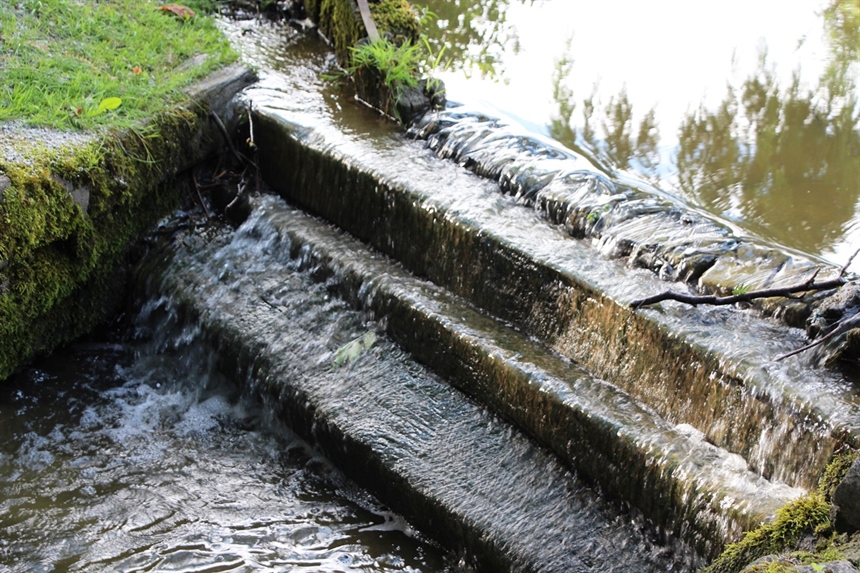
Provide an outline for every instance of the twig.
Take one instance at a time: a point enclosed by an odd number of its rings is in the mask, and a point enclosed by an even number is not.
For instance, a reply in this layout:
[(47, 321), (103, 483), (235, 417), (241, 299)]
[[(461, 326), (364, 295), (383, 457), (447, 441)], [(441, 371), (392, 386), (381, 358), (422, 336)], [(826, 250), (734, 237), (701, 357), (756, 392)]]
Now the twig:
[(207, 219), (211, 219), (211, 215), (202, 197), (200, 190), (200, 186), (196, 178), (196, 175), (192, 174), (192, 178), (197, 195), (201, 206), (202, 206), (207, 218)]
[(224, 209), (225, 212), (228, 211), (236, 205), (240, 198), (243, 194), (245, 190), (246, 184), (244, 180), (237, 185), (237, 192), (234, 198), (230, 202)]
[(792, 286), (751, 291), (741, 294), (721, 297), (714, 295), (690, 295), (668, 291), (649, 297), (631, 302), (630, 307), (634, 309), (668, 300), (673, 300), (695, 306), (700, 304), (719, 305), (728, 305), (740, 302), (747, 302), (753, 299), (775, 297), (779, 296), (786, 297), (798, 292), (828, 290), (842, 286), (846, 281), (840, 274), (839, 278), (818, 282), (814, 282), (817, 272), (812, 277), (803, 283)]
[(827, 334), (809, 344), (790, 352), (780, 355), (773, 360), (780, 361), (784, 359), (795, 355), (820, 345), (829, 340), (860, 325), (860, 312), (857, 312), (852, 315), (839, 321), (834, 324), (834, 328)]
[(247, 102), (247, 107), (249, 127), (249, 135), (248, 144), (254, 155), (255, 161), (249, 162), (255, 167), (255, 191), (258, 195), (260, 192), (260, 187), (261, 175), (259, 166), (256, 160), (257, 145), (256, 145), (254, 133), (253, 114), (253, 110), (251, 102)]
[(860, 254), (860, 248), (851, 255), (846, 262), (841, 268), (838, 276), (842, 277), (845, 273), (857, 255)]
[(241, 163), (248, 160), (238, 152), (233, 144), (232, 140), (224, 124), (218, 115), (214, 112), (210, 112), (210, 116), (216, 124), (233, 156)]

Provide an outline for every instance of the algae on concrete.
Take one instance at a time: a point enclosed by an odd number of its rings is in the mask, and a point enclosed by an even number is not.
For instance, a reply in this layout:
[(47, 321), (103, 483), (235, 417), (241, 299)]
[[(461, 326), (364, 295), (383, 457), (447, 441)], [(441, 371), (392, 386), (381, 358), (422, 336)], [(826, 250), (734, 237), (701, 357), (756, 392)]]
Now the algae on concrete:
[[(803, 563), (818, 563), (837, 560), (844, 557), (843, 552), (857, 542), (852, 539), (846, 539), (834, 532), (830, 521), (831, 505), (833, 493), (853, 462), (860, 457), (860, 451), (848, 450), (834, 457), (823, 473), (817, 490), (788, 504), (780, 509), (775, 520), (745, 534), (743, 539), (726, 547), (721, 556), (704, 569), (702, 573), (739, 573), (756, 560), (765, 556), (790, 552), (792, 556)], [(800, 550), (801, 538), (807, 538), (808, 545), (815, 544), (806, 550)], [(765, 571), (777, 570), (775, 565)]]

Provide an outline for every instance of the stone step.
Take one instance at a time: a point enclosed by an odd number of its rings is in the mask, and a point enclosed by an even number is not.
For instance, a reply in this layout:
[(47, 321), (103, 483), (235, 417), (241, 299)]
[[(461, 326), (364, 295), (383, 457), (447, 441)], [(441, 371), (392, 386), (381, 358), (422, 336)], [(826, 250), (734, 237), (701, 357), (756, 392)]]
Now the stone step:
[(255, 102), (254, 122), (261, 169), (266, 179), (283, 197), (321, 216), (400, 262), (405, 268), (464, 298), (487, 314), (538, 340), (620, 389), (670, 423), (695, 428), (708, 442), (744, 458), (752, 470), (768, 479), (803, 488), (813, 487), (832, 453), (842, 445), (860, 446), (860, 389), (839, 374), (810, 368), (801, 357), (774, 363), (771, 358), (803, 343), (803, 334), (736, 308), (689, 308), (673, 302), (633, 312), (628, 303), (665, 290), (668, 284), (643, 270), (631, 269), (605, 257), (588, 242), (576, 240), (499, 192), (498, 186), (434, 155), (417, 142), (404, 141), (398, 134), (376, 134), (308, 116), (298, 105), (262, 92), (248, 91), (248, 97)]
[(740, 533), (769, 519), (780, 506), (803, 492), (798, 489), (772, 483), (750, 471), (742, 458), (710, 444), (692, 428), (673, 426), (614, 386), (596, 378), (531, 338), (486, 316), (449, 291), (414, 276), (356, 240), (270, 197), (261, 199), (254, 221), (243, 230), (251, 237), (267, 237), (267, 256), (279, 260), (295, 258), (332, 292), (381, 319), (390, 338), (466, 394), (524, 430), (610, 497), (626, 500), (667, 533), (691, 544), (701, 556), (716, 556), (725, 542), (739, 538)]
[[(331, 292), (348, 290), (355, 273), (341, 281), (333, 269), (322, 264), (310, 239), (325, 252), (338, 249), (344, 255), (343, 238), (317, 222), (272, 205), (266, 216), (234, 233), (189, 233), (170, 242), (167, 253), (157, 253), (140, 275), (149, 288), (150, 308), (198, 326), (222, 371), (243, 383), (272, 407), (267, 409), (317, 448), (346, 474), (426, 534), (444, 545), (460, 562), (451, 568), (484, 571), (554, 573), (691, 571), (702, 562), (684, 546), (651, 541), (656, 531), (603, 497), (557, 459), (513, 427), (418, 364), (384, 334)], [(348, 251), (367, 259), (374, 269), (383, 263), (351, 242)], [(377, 290), (353, 283), (365, 298)], [(302, 272), (290, 252), (302, 257), (308, 269)], [(281, 227), (298, 220), (298, 233)], [(397, 279), (404, 273), (389, 265)], [(309, 242), (294, 242), (301, 233)]]

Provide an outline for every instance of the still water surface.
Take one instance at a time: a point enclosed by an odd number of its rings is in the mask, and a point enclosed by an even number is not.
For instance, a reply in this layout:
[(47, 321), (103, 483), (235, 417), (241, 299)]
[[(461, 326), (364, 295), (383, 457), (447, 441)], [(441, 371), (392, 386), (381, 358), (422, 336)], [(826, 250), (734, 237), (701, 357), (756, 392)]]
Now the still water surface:
[[(534, 131), (546, 134), (595, 160), (605, 171), (630, 174), (767, 239), (842, 264), (860, 245), (860, 141), (857, 80), (860, 63), (860, 3), (856, 0), (758, 0), (751, 2), (715, 0), (680, 1), (676, 0), (483, 0), (476, 2), (431, 0), (420, 3), (437, 15), (429, 29), (437, 51), (444, 45), (449, 67), (440, 73), (451, 100), (498, 109)], [(860, 272), (860, 260), (851, 269)]]

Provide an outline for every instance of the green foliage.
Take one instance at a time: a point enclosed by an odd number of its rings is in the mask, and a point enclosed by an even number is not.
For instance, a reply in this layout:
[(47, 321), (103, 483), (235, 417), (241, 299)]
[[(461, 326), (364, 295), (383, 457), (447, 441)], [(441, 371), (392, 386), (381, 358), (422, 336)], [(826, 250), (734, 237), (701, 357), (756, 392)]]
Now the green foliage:
[(358, 73), (361, 69), (371, 69), (376, 71), (381, 75), (383, 82), (392, 92), (396, 92), (406, 87), (414, 87), (418, 85), (422, 59), (421, 49), (420, 45), (414, 45), (408, 40), (398, 45), (384, 37), (374, 42), (365, 43), (351, 49), (351, 63), (346, 70), (349, 75)]
[(733, 287), (732, 291), (732, 295), (737, 296), (743, 295), (750, 291), (750, 286), (742, 283)]
[[(153, 0), (102, 0), (98, 2), (79, 2), (72, 0), (30, 0), (22, 2), (0, 2), (0, 60), (3, 64), (0, 86), (0, 121), (19, 119), (31, 124), (63, 128), (129, 127), (184, 98), (180, 88), (237, 58), (211, 19), (200, 15), (186, 19), (180, 19), (158, 9), (159, 4)], [(199, 10), (213, 3), (201, 0), (187, 3)], [(205, 53), (206, 59), (194, 66), (192, 58)], [(121, 99), (122, 107), (108, 107)]]
[(98, 107), (87, 113), (88, 117), (93, 117), (100, 114), (110, 110), (115, 110), (121, 105), (122, 101), (119, 97), (110, 97), (106, 98), (99, 103)]

